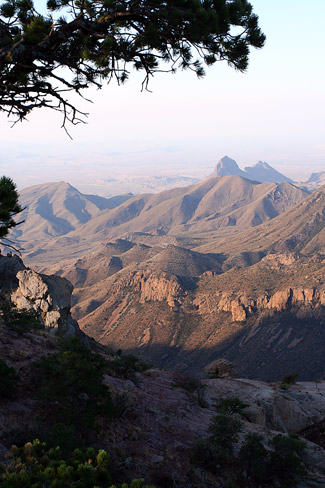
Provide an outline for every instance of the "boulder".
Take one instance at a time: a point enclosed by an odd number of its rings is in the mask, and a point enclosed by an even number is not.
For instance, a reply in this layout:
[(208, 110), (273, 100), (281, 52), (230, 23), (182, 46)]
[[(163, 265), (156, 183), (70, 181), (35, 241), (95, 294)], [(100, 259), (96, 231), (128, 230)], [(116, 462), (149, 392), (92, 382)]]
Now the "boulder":
[(11, 300), (16, 306), (19, 309), (35, 310), (39, 315), (46, 329), (52, 333), (58, 332), (65, 336), (73, 336), (78, 334), (79, 330), (78, 323), (71, 317), (70, 310), (73, 287), (69, 281), (58, 276), (41, 274), (31, 269), (22, 269), (16, 274), (19, 284), (18, 288), (11, 294)]
[(204, 369), (205, 372), (211, 375), (226, 376), (235, 376), (235, 372), (233, 364), (231, 362), (224, 358), (220, 358), (213, 361), (207, 365)]

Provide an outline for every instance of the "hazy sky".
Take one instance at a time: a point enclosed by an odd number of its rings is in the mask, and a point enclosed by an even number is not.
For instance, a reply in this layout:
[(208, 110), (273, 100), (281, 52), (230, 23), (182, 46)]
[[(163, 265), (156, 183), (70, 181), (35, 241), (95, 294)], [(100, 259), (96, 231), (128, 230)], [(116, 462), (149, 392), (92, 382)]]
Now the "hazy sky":
[(126, 172), (130, 174), (161, 174), (163, 170), (173, 173), (204, 177), (219, 159), (226, 154), (236, 159), (240, 166), (250, 165), (259, 160), (267, 161), (278, 170), (293, 178), (306, 179), (312, 171), (325, 170), (325, 78), (324, 44), (325, 0), (252, 0), (255, 12), (259, 15), (261, 28), (267, 36), (267, 42), (263, 50), (253, 50), (248, 73), (239, 74), (222, 62), (206, 70), (206, 78), (198, 81), (194, 73), (157, 74), (151, 82), (152, 93), (141, 92), (142, 75), (134, 74), (124, 87), (118, 87), (112, 84), (100, 91), (90, 90), (85, 94), (93, 100), (93, 104), (79, 103), (82, 109), (89, 112), (88, 124), (69, 128), (74, 140), (69, 139), (60, 127), (61, 117), (57, 114), (40, 110), (30, 116), (29, 120), (12, 128), (6, 117), (0, 114), (0, 172), (15, 178), (20, 188), (45, 181), (66, 180), (75, 185), (81, 178), (94, 178)]

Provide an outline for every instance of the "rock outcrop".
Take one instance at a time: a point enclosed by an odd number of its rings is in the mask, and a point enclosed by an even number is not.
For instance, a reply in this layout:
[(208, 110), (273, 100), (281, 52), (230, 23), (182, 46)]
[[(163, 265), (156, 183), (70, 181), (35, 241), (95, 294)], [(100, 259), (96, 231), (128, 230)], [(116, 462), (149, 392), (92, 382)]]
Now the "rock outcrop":
[(194, 302), (200, 314), (227, 312), (231, 313), (233, 322), (244, 322), (250, 315), (266, 310), (274, 310), (278, 312), (306, 308), (317, 308), (325, 305), (325, 289), (319, 290), (315, 288), (288, 288), (277, 291), (272, 295), (264, 294), (256, 298), (245, 295), (236, 296), (229, 293), (218, 292), (213, 295), (196, 297)]
[(11, 302), (19, 309), (35, 310), (38, 314), (40, 320), (48, 331), (53, 332), (58, 332), (65, 336), (79, 335), (80, 331), (78, 324), (72, 317), (70, 312), (73, 287), (71, 283), (66, 279), (53, 275), (40, 274), (26, 267), (20, 257), (9, 252), (6, 256), (0, 254), (0, 298), (5, 299), (10, 296)]
[(54, 275), (50, 276), (38, 273), (30, 269), (25, 269), (17, 272), (17, 278), (19, 282), (19, 287), (11, 294), (11, 299), (18, 309), (34, 310), (39, 313), (40, 319), (44, 324), (45, 328), (51, 332), (58, 332), (66, 336), (71, 336), (76, 335), (79, 328), (77, 323), (71, 316), (70, 312), (73, 287), (69, 281), (63, 278)]
[(231, 377), (235, 376), (235, 371), (234, 366), (231, 362), (226, 359), (222, 358), (220, 358), (213, 361), (207, 365), (204, 369), (205, 372), (211, 375), (214, 375), (222, 377)]
[(139, 302), (144, 303), (149, 301), (160, 302), (167, 302), (170, 307), (177, 305), (182, 298), (184, 294), (182, 287), (178, 279), (175, 275), (170, 275), (165, 272), (153, 272), (149, 271), (139, 271), (131, 273), (120, 281), (115, 291), (117, 292), (126, 288), (132, 288), (132, 290), (140, 293)]

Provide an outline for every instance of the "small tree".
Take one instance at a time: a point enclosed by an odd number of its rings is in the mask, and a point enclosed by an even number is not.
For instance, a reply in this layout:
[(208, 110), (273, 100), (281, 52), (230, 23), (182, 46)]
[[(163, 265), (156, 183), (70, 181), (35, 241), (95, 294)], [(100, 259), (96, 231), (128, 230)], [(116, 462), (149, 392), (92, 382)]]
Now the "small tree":
[[(19, 196), (16, 185), (11, 178), (4, 176), (0, 177), (0, 240), (6, 237), (11, 229), (15, 227), (21, 223), (14, 220), (14, 217), (23, 210), (18, 202)], [(6, 244), (9, 247), (13, 247), (13, 246)]]

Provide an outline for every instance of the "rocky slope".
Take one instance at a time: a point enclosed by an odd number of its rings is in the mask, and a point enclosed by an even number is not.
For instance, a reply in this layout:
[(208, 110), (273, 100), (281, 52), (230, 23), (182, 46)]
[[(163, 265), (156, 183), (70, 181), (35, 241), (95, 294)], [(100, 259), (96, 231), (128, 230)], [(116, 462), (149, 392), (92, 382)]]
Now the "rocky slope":
[[(323, 421), (325, 405), (324, 384), (299, 383), (283, 390), (277, 385), (242, 379), (222, 378), (199, 382), (201, 394), (201, 407), (195, 389), (188, 387), (194, 379), (186, 376), (150, 369), (143, 373), (134, 373), (131, 380), (105, 373), (104, 382), (111, 391), (123, 395), (128, 405), (122, 417), (106, 420), (92, 439), (93, 446), (106, 449), (111, 454), (111, 465), (115, 476), (122, 476), (124, 480), (143, 477), (158, 488), (165, 488), (177, 485), (181, 488), (208, 487), (222, 488), (225, 484), (224, 471), (215, 475), (191, 465), (190, 457), (193, 444), (197, 439), (207, 437), (207, 430), (215, 413), (215, 402), (220, 399), (237, 397), (248, 405), (243, 412), (242, 424), (243, 430), (240, 437), (239, 446), (248, 432), (262, 435), (265, 444), (279, 434), (304, 432), (307, 437), (303, 460), (307, 469), (306, 478), (301, 486), (308, 488), (324, 486), (325, 478), (324, 449), (318, 444), (308, 441), (308, 431), (317, 429), (317, 425)], [(21, 334), (12, 331), (0, 323), (0, 357), (17, 372), (20, 383), (13, 399), (0, 400), (0, 458), (13, 442), (20, 444), (21, 440), (38, 429), (53, 406), (34, 396), (33, 390), (27, 382), (34, 363), (43, 356), (49, 356), (56, 353), (56, 342), (44, 333), (31, 333)], [(112, 358), (103, 351), (101, 356), (110, 362)], [(60, 402), (56, 401), (55, 408), (60, 409)]]

